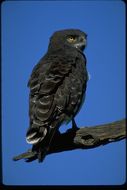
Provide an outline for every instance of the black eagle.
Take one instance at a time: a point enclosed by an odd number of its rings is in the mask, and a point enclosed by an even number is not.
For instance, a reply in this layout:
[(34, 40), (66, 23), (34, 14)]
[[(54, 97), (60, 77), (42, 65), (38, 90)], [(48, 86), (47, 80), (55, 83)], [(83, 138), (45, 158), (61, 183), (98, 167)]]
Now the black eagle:
[(79, 110), (84, 100), (88, 76), (86, 68), (86, 58), (83, 52), (86, 45), (86, 41), (87, 35), (83, 32), (79, 30), (75, 29), (68, 29), (55, 32), (50, 39), (47, 53), (44, 56), (35, 67), (34, 67), (28, 83), (28, 87), (30, 88), (29, 105), (29, 112), (30, 122), (28, 130), (26, 136), (26, 141), (33, 145), (33, 150), (36, 150), (38, 154), (38, 158), (40, 162), (44, 159), (46, 153), (51, 145), (52, 140), (55, 134), (59, 128), (64, 122), (68, 122), (72, 120), (72, 127), (75, 128), (76, 126), (74, 119), (75, 116)]

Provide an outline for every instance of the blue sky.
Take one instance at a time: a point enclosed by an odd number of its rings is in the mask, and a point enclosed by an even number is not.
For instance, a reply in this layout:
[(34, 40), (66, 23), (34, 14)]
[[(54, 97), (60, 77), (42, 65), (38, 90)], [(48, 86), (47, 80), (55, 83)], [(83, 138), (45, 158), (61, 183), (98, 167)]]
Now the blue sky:
[[(110, 122), (121, 119), (125, 117), (125, 4), (119, 0), (117, 1), (26, 1), (7, 1), (2, 3), (2, 94), (2, 147), (3, 183), (7, 185), (119, 185), (125, 183), (125, 140), (99, 147), (94, 149), (69, 151), (55, 154), (47, 156), (44, 162), (40, 164), (36, 161), (31, 163), (27, 163), (22, 160), (17, 162), (12, 161), (12, 157), (25, 151), (31, 147), (25, 142), (25, 135), (29, 124), (28, 111), (28, 102), (29, 90), (26, 85), (33, 67), (46, 52), (50, 36), (54, 31), (69, 28), (75, 28), (85, 31), (88, 35), (88, 44), (85, 53), (87, 60), (87, 68), (91, 76), (88, 85), (85, 103), (79, 113), (76, 117), (76, 121), (79, 127), (86, 126), (90, 126)], [(71, 122), (68, 126), (62, 126), (61, 132), (71, 127)]]

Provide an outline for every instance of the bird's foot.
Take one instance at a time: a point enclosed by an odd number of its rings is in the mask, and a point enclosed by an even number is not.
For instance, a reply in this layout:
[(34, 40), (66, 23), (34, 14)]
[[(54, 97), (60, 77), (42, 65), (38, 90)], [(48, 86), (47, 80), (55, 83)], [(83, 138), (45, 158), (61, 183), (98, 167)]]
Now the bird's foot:
[(81, 128), (78, 128), (74, 119), (73, 117), (72, 122), (72, 128), (69, 129), (65, 132), (69, 133), (74, 134), (72, 135), (76, 134), (76, 132)]

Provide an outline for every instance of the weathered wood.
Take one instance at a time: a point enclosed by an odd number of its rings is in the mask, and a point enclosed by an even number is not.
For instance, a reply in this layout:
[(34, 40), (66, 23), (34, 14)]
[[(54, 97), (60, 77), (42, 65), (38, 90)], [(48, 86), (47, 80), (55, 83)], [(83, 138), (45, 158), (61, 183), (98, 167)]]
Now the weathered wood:
[[(118, 141), (123, 139), (126, 138), (125, 119), (121, 119), (123, 120), (116, 121), (111, 123), (100, 125), (95, 126), (91, 127), (84, 127), (76, 130), (70, 129), (68, 130), (64, 133), (63, 134), (57, 133), (48, 152), (48, 154), (54, 153), (71, 150), (78, 149), (85, 149), (92, 148), (109, 143)], [(13, 158), (14, 162), (15, 161), (22, 159), (26, 159), (27, 162), (37, 159), (37, 152), (33, 152), (30, 148), (28, 151)]]

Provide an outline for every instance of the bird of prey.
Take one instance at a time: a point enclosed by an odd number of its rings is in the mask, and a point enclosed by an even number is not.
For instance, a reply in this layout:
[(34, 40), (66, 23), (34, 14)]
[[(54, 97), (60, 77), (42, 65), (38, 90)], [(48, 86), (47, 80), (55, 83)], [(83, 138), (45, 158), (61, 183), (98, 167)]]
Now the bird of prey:
[(55, 134), (63, 123), (67, 123), (72, 120), (72, 128), (75, 129), (76, 125), (74, 118), (80, 109), (82, 104), (84, 100), (88, 77), (86, 66), (86, 58), (83, 51), (86, 46), (87, 34), (77, 29), (67, 29), (63, 30), (57, 31), (51, 36), (47, 52), (44, 57), (40, 59), (39, 63), (34, 67), (28, 83), (28, 87), (30, 88), (29, 105), (29, 113), (30, 121), (28, 130), (26, 135), (26, 139), (27, 143), (32, 144), (34, 149), (38, 152), (38, 159), (40, 163), (44, 158), (51, 145), (53, 138)]

